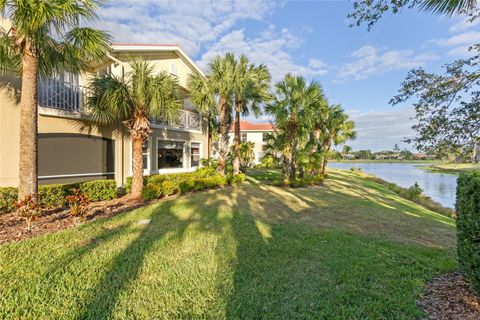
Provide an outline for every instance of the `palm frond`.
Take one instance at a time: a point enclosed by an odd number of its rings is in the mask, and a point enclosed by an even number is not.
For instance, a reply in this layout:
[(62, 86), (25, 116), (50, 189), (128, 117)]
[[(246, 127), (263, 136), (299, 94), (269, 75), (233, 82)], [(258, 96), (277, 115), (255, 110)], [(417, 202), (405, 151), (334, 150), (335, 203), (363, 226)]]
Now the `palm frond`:
[(3, 32), (0, 32), (0, 74), (10, 73), (19, 74), (21, 71), (21, 57), (20, 52), (16, 49), (14, 41), (12, 37)]
[(152, 117), (164, 120), (168, 122), (175, 121), (178, 117), (178, 113), (182, 106), (182, 103), (179, 99), (179, 88), (178, 79), (167, 72), (163, 71), (154, 77), (149, 81), (147, 91), (149, 100), (148, 103), (148, 114)]
[(134, 104), (132, 100), (130, 91), (127, 85), (115, 76), (107, 75), (93, 78), (89, 86), (89, 96), (87, 99), (87, 107), (91, 114), (93, 121), (103, 125), (107, 125), (119, 120), (121, 121), (129, 119), (134, 114)]

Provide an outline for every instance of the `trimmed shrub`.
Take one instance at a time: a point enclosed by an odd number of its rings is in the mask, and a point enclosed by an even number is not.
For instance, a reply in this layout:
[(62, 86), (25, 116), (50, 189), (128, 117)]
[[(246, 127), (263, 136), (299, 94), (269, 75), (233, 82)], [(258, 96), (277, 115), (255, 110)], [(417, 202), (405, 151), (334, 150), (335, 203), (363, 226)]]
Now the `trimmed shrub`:
[(17, 196), (18, 192), (17, 188), (11, 187), (1, 187), (0, 190), (0, 214), (3, 213), (7, 213), (15, 210), (15, 203), (18, 199)]
[(156, 199), (160, 197), (161, 195), (161, 191), (157, 185), (151, 184), (147, 184), (142, 190), (142, 198), (146, 201), (148, 201)]
[(90, 201), (97, 201), (110, 200), (115, 198), (118, 196), (118, 192), (117, 185), (115, 180), (96, 180), (94, 181), (90, 181), (84, 182), (80, 184), (80, 188), (81, 192), (87, 196)]
[(159, 187), (161, 191), (161, 194), (165, 196), (169, 196), (180, 192), (179, 183), (175, 181), (165, 180), (164, 182), (163, 180), (159, 186)]
[(231, 185), (232, 184), (236, 184), (244, 182), (246, 178), (245, 174), (241, 173), (235, 176), (230, 174), (227, 177), (227, 183)]
[(39, 186), (38, 190), (40, 202), (42, 207), (47, 209), (51, 209), (65, 206), (65, 197), (70, 193), (70, 189), (73, 189), (72, 185), (52, 184), (50, 185), (45, 185)]
[(456, 221), (457, 227), (457, 250), (459, 262), (466, 275), (475, 291), (480, 295), (480, 172), (473, 172), (471, 173), (464, 173), (460, 175), (457, 182), (456, 201), (456, 209), (458, 217)]
[[(118, 193), (117, 185), (115, 180), (96, 180), (87, 182), (68, 184), (59, 184), (41, 185), (38, 189), (38, 195), (42, 209), (52, 209), (62, 207), (66, 205), (65, 197), (72, 195), (75, 189), (80, 189), (88, 198), (91, 201), (111, 200), (117, 197)], [(12, 187), (6, 187), (4, 188), (0, 188), (0, 214), (14, 211), (15, 207), (14, 203), (18, 200), (17, 198), (18, 188)]]

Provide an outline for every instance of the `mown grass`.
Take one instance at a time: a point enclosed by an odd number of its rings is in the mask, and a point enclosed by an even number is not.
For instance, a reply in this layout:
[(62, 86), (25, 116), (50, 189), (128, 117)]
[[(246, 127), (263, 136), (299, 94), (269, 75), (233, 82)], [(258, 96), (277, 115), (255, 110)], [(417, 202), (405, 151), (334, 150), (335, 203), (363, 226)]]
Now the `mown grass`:
[(456, 269), (454, 246), (454, 224), (452, 220), (399, 197), (381, 185), (351, 174), (338, 172), (331, 174), (324, 187), (289, 189), (276, 188), (259, 182), (260, 178), (276, 174), (265, 170), (251, 171), (249, 183), (165, 201), (108, 219), (100, 220), (72, 229), (0, 247), (0, 318), (13, 319), (204, 319), (413, 319), (422, 315), (414, 302), (424, 284), (436, 274)]

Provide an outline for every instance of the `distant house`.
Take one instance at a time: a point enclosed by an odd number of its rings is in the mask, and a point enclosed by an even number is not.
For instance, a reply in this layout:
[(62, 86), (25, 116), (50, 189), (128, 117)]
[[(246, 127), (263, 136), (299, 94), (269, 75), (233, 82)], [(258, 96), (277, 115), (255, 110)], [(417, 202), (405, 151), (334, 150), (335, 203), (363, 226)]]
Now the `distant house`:
[[(267, 134), (271, 133), (275, 131), (275, 129), (273, 125), (269, 123), (259, 123), (251, 122), (243, 119), (240, 123), (240, 134), (241, 142), (249, 141), (255, 143), (254, 149), (255, 157), (254, 163), (260, 163), (264, 155), (264, 145), (266, 144), (266, 140)], [(233, 144), (234, 134), (234, 124), (231, 125), (229, 136), (229, 142), (231, 146)]]
[(420, 153), (415, 153), (413, 156), (414, 159), (421, 160), (431, 160), (435, 159), (435, 155), (431, 155)]

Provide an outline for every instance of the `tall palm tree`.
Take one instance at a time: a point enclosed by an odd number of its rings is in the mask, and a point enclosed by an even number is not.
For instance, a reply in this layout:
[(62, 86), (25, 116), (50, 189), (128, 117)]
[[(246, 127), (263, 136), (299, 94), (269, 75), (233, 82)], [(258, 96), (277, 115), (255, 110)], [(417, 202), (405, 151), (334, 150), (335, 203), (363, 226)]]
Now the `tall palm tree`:
[(200, 112), (207, 114), (207, 118), (208, 152), (207, 151), (209, 163), (211, 159), (213, 135), (218, 128), (218, 123), (216, 115), (216, 111), (215, 94), (208, 78), (197, 72), (189, 74), (188, 85), (189, 95), (191, 100)]
[(96, 18), (95, 11), (99, 4), (97, 0), (66, 0), (60, 1), (0, 0), (0, 15), (7, 18), (12, 25), (8, 29), (0, 30), (0, 72), (11, 72), (21, 75), (20, 120), (19, 186), (17, 195), (21, 200), (27, 195), (36, 193), (38, 188), (38, 108), (37, 93), (39, 76), (48, 77), (58, 72), (67, 71), (76, 73), (87, 68), (89, 61), (98, 59), (104, 55), (109, 45), (109, 38), (106, 33), (90, 28), (80, 27), (80, 22), (90, 21)]
[(278, 82), (275, 86), (275, 95), (272, 102), (267, 105), (266, 110), (275, 117), (275, 122), (278, 132), (276, 138), (283, 142), (281, 150), (284, 163), (283, 166), (283, 177), (284, 181), (292, 181), (296, 179), (297, 175), (297, 157), (299, 152), (308, 139), (310, 128), (312, 112), (314, 106), (321, 103), (324, 99), (322, 88), (317, 82), (313, 81), (309, 83), (302, 77), (287, 74), (282, 81)]
[[(248, 115), (252, 111), (256, 117), (261, 113), (260, 104), (269, 99), (270, 81), (271, 77), (266, 65), (261, 65), (257, 66), (250, 63), (248, 59), (245, 55), (241, 55), (238, 61), (230, 61), (235, 65), (234, 76), (233, 90), (235, 101), (234, 140), (233, 155), (233, 174), (236, 175), (240, 173), (240, 114)], [(231, 55), (230, 58), (235, 59)]]
[(227, 53), (224, 57), (216, 56), (209, 65), (209, 70), (208, 79), (211, 89), (218, 99), (217, 106), (217, 112), (219, 116), (219, 147), (217, 172), (223, 175), (225, 174), (226, 158), (227, 160), (228, 152), (229, 128), (231, 123), (232, 105), (234, 82), (234, 75), (235, 67), (233, 54)]
[(356, 137), (355, 124), (344, 111), (340, 105), (334, 105), (329, 107), (327, 118), (325, 120), (325, 129), (322, 134), (322, 141), (323, 139), (322, 148), (326, 154), (323, 158), (322, 170), (322, 174), (325, 175), (328, 162), (328, 152), (330, 151), (332, 144), (336, 144), (335, 145), (343, 143), (350, 139), (355, 139)]
[(179, 86), (177, 78), (164, 71), (154, 75), (153, 67), (146, 62), (135, 59), (130, 64), (131, 70), (126, 74), (124, 80), (112, 75), (104, 75), (94, 78), (89, 86), (90, 95), (87, 101), (87, 105), (92, 114), (93, 121), (104, 126), (121, 120), (129, 132), (132, 139), (133, 158), (132, 197), (140, 198), (143, 187), (143, 168), (142, 145), (148, 138), (151, 132), (149, 118), (155, 118), (164, 120), (168, 122), (175, 120), (182, 105), (178, 97)]

